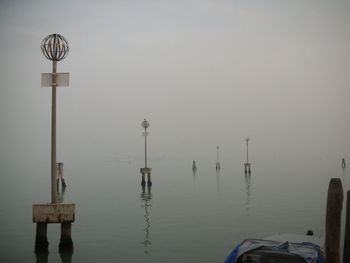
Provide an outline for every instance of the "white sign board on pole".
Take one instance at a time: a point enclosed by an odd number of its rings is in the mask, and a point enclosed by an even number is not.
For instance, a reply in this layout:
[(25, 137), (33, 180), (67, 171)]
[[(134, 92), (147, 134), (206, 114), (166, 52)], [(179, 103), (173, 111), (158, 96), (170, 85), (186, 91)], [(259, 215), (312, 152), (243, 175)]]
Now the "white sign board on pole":
[(69, 73), (42, 73), (41, 76), (41, 87), (52, 87), (53, 85), (52, 80), (52, 76), (55, 75), (56, 75), (56, 86), (59, 87), (68, 87), (69, 85)]

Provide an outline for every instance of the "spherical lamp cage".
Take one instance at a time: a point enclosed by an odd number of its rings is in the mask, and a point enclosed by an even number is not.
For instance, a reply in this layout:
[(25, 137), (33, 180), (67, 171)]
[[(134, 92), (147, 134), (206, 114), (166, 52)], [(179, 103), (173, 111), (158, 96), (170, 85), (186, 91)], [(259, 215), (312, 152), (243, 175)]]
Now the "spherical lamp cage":
[(63, 60), (68, 54), (69, 52), (69, 47), (68, 42), (62, 35), (58, 34), (51, 34), (44, 38), (41, 44), (41, 49), (46, 58), (52, 61), (59, 61)]
[(149, 127), (149, 123), (145, 118), (144, 121), (142, 122), (142, 126), (145, 130), (146, 129)]

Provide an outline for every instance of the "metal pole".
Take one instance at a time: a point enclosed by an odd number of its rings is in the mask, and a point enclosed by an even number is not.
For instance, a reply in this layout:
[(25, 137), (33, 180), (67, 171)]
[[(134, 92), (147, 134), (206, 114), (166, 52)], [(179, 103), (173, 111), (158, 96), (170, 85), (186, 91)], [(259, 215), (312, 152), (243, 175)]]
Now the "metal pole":
[(147, 144), (146, 140), (147, 134), (147, 130), (146, 129), (148, 128), (145, 128), (145, 168), (147, 168)]
[(217, 146), (217, 164), (219, 161), (219, 148)]
[(53, 61), (53, 71), (52, 80), (53, 84), (52, 85), (52, 115), (51, 136), (51, 203), (57, 203), (57, 198), (56, 179), (57, 170), (56, 165), (56, 90), (57, 82), (56, 84), (57, 75), (56, 77), (57, 67), (57, 61)]
[(247, 163), (249, 163), (248, 154), (248, 141), (246, 141), (247, 155)]

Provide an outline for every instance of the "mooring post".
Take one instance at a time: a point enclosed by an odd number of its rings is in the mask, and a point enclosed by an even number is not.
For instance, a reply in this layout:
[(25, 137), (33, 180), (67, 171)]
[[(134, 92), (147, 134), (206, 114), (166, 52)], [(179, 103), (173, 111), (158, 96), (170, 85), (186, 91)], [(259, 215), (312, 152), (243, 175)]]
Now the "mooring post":
[(340, 263), (340, 243), (341, 221), (341, 216), (343, 197), (343, 190), (341, 180), (338, 178), (331, 178), (329, 185), (327, 198), (326, 219), (326, 263)]
[(62, 223), (61, 224), (61, 236), (59, 246), (59, 251), (61, 252), (65, 251), (69, 251), (73, 250), (73, 244), (71, 236), (71, 223), (69, 222), (64, 222)]
[(47, 223), (39, 222), (37, 223), (36, 224), (36, 231), (35, 248), (35, 252), (37, 253), (48, 252), (48, 247), (49, 245), (47, 237)]
[(219, 146), (216, 146), (217, 151), (217, 155), (216, 170), (219, 171), (220, 169), (219, 154)]
[(344, 243), (343, 254), (343, 263), (347, 263), (350, 262), (350, 191), (347, 191), (346, 210), (345, 229)]
[(197, 169), (196, 161), (194, 160), (193, 159), (192, 168), (192, 169), (194, 173)]

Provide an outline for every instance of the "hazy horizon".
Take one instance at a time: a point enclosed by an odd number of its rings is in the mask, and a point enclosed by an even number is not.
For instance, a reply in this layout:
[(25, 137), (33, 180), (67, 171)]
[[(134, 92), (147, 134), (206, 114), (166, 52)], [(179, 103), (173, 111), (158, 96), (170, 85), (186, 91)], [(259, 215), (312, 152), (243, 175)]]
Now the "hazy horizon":
[(263, 1), (231, 1), (192, 0), (188, 1), (62, 1), (58, 4), (52, 1), (3, 1), (0, 5), (0, 75), (1, 159), (3, 163), (24, 160), (41, 160), (48, 157), (50, 146), (50, 133), (51, 89), (40, 87), (40, 73), (51, 72), (51, 63), (41, 54), (40, 45), (43, 38), (50, 33), (60, 33), (69, 41), (70, 51), (66, 59), (58, 63), (58, 72), (70, 72), (70, 87), (58, 89), (58, 159), (72, 159), (85, 153), (101, 158), (120, 156), (143, 156), (143, 146), (141, 122), (146, 117), (150, 123), (150, 157), (155, 157), (215, 158), (217, 144), (221, 146), (222, 158), (233, 159), (244, 159), (244, 137), (251, 136), (252, 158), (268, 157), (272, 159), (310, 156), (314, 158), (333, 158), (336, 162), (342, 157), (350, 158), (350, 125), (348, 119), (350, 113), (349, 96), (350, 37), (348, 33), (350, 3), (343, 1)]

